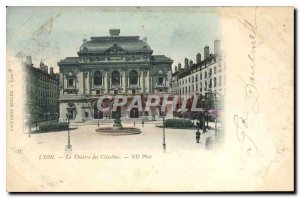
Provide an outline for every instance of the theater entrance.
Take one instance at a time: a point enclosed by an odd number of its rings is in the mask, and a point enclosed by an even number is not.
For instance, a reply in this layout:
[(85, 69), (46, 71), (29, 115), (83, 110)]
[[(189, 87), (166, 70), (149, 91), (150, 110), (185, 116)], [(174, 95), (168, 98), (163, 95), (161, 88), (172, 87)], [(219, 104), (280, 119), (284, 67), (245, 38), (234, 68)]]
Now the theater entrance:
[(132, 110), (131, 108), (130, 114), (130, 118), (138, 118), (139, 117), (139, 113), (138, 108), (133, 108)]

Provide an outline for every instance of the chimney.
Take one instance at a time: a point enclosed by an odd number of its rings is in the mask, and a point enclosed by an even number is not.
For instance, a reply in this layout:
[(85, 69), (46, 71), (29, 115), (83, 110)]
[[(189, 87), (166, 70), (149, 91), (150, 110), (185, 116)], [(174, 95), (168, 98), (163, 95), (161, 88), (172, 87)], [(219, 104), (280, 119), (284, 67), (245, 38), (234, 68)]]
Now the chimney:
[(190, 60), (189, 65), (190, 66), (194, 65), (193, 64), (193, 60)]
[(29, 66), (33, 66), (32, 61), (32, 57), (30, 56), (26, 56), (25, 59), (24, 63)]
[(185, 62), (184, 67), (187, 68), (189, 63), (189, 62), (188, 58), (183, 59), (185, 60)]
[(196, 62), (197, 64), (201, 62), (201, 54), (199, 53), (197, 53), (196, 58)]
[(86, 42), (87, 44), (87, 39), (85, 38), (84, 37), (82, 41), (84, 45)]
[(179, 61), (178, 65), (178, 69), (181, 70), (182, 68), (181, 67), (181, 63)]
[(53, 75), (54, 74), (53, 69), (53, 67), (50, 67), (50, 74)]
[(109, 30), (110, 36), (119, 36), (120, 32), (120, 29), (111, 29)]
[(175, 72), (179, 71), (178, 70), (177, 66), (175, 64)]
[(45, 72), (48, 73), (48, 66), (44, 63), (42, 59), (41, 58), (40, 65), (40, 69)]
[(204, 48), (204, 59), (210, 58), (209, 57), (210, 53), (209, 52), (209, 46), (206, 45)]
[(48, 66), (46, 65), (45, 64), (44, 69), (45, 73), (48, 73)]
[(219, 54), (220, 52), (220, 40), (215, 40), (214, 43), (214, 54)]
[(40, 68), (43, 72), (44, 70), (44, 63), (42, 59), (41, 59), (40, 64)]

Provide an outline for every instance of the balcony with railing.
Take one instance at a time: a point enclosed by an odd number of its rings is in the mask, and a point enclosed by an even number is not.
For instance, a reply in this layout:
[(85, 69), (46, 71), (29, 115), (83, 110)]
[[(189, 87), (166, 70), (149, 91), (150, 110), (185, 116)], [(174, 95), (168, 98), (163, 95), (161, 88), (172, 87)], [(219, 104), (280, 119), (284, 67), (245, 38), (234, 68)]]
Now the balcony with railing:
[(111, 90), (120, 89), (122, 89), (121, 85), (119, 84), (111, 84), (110, 87)]
[(130, 85), (126, 88), (129, 89), (140, 89), (140, 86), (137, 84), (128, 84)]
[(68, 86), (65, 90), (64, 88), (64, 92), (67, 92), (69, 94), (78, 94), (78, 90), (79, 91), (75, 86)]
[(162, 88), (166, 87), (165, 84), (161, 83), (156, 83), (155, 86), (157, 88)]
[(101, 85), (92, 85), (92, 89), (104, 89), (104, 87), (101, 83)]

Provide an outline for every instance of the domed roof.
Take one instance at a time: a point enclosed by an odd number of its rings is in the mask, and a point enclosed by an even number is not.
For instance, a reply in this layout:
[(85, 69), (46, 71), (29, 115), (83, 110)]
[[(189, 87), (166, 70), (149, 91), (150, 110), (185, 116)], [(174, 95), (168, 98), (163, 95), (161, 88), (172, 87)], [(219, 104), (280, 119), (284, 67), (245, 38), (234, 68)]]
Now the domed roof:
[(140, 40), (138, 36), (125, 36), (111, 35), (113, 36), (99, 37), (91, 37), (91, 41), (85, 41), (82, 45), (79, 50), (79, 52), (83, 53), (87, 52), (91, 52), (104, 53), (113, 47), (117, 47), (122, 50), (122, 49), (126, 52), (146, 52), (144, 51), (150, 52), (151, 50), (150, 46), (143, 40)]

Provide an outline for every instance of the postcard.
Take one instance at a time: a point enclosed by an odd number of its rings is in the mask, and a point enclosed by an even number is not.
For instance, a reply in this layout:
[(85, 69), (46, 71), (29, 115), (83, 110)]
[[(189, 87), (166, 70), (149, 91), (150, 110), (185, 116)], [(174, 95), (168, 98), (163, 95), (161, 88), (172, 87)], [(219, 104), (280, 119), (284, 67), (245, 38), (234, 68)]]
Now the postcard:
[(7, 192), (253, 192), (294, 191), (294, 51), (294, 7), (7, 7), (6, 39), (7, 79)]

